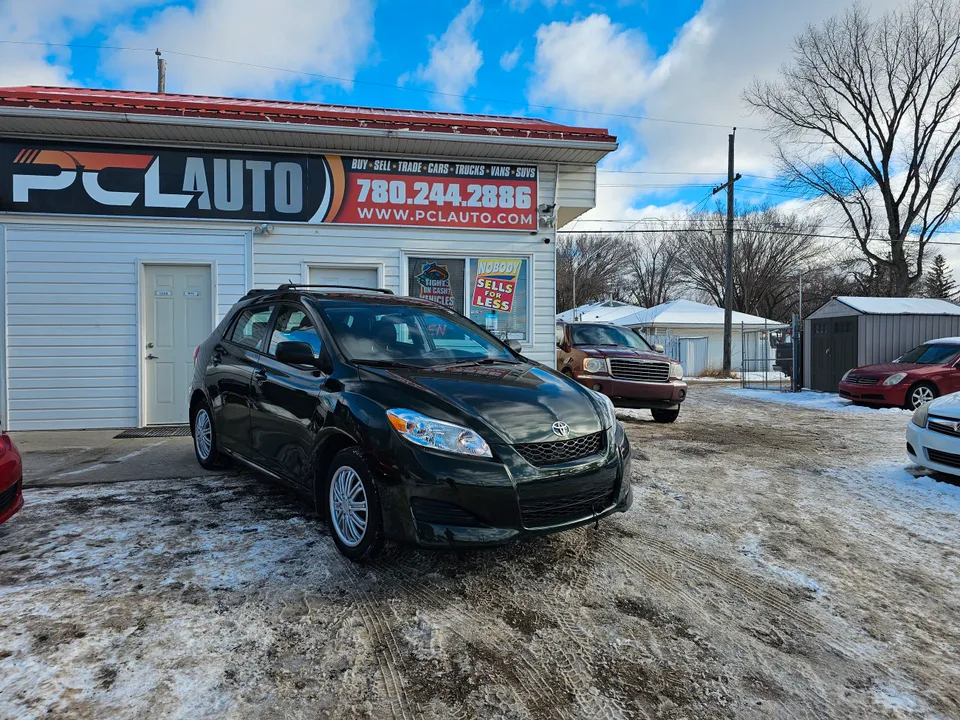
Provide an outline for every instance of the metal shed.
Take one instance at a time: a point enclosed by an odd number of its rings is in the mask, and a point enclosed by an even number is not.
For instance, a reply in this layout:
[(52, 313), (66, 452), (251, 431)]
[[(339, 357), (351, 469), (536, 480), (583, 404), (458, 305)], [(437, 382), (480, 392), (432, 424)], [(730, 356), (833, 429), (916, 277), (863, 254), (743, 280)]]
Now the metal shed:
[(836, 392), (841, 376), (850, 368), (891, 361), (927, 340), (960, 335), (960, 306), (945, 300), (914, 298), (834, 297), (804, 320), (804, 386), (816, 390)]

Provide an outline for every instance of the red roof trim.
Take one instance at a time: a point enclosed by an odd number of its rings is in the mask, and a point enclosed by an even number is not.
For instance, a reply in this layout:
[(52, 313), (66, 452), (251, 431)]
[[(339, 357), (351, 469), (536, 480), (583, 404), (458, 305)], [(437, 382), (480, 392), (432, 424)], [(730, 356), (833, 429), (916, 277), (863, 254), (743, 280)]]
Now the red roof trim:
[(329, 105), (291, 102), (76, 88), (26, 86), (0, 89), (0, 107), (29, 107), (43, 109), (65, 109), (195, 118), (257, 120), (271, 122), (338, 127), (370, 128), (458, 134), (615, 143), (617, 139), (604, 129), (567, 126), (538, 119)]

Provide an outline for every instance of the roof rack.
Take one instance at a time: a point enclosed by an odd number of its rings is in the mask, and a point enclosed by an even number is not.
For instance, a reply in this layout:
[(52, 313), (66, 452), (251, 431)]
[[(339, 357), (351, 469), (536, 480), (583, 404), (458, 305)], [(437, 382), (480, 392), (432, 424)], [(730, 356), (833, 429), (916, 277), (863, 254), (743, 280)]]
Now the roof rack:
[(372, 288), (359, 286), (343, 285), (327, 285), (323, 284), (319, 285), (309, 284), (282, 284), (276, 289), (279, 291), (287, 291), (291, 290), (319, 288), (330, 289), (351, 290), (355, 291), (381, 293), (382, 294), (391, 295), (395, 294), (391, 290), (382, 288)]

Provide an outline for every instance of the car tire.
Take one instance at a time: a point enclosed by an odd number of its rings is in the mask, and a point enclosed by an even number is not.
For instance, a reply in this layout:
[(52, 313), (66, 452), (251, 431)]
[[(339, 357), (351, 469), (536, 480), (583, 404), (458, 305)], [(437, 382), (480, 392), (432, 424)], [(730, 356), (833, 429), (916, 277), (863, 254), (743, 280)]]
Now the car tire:
[[(359, 448), (353, 447), (342, 451), (336, 455), (331, 463), (324, 488), (323, 501), (331, 535), (340, 553), (352, 561), (359, 562), (374, 559), (384, 547), (383, 523), (378, 489), (372, 472), (365, 461)], [(363, 502), (363, 508), (352, 508), (351, 503)]]
[(651, 411), (654, 421), (658, 423), (674, 423), (678, 417), (680, 412), (679, 408), (675, 409), (652, 409)]
[(922, 382), (911, 387), (906, 396), (906, 408), (910, 410), (915, 410), (921, 405), (929, 402), (938, 397), (939, 393), (935, 385), (926, 382)]
[(191, 432), (196, 457), (202, 468), (209, 470), (216, 470), (225, 468), (229, 465), (229, 461), (219, 450), (216, 431), (211, 410), (206, 400), (202, 400), (195, 408), (191, 421)]

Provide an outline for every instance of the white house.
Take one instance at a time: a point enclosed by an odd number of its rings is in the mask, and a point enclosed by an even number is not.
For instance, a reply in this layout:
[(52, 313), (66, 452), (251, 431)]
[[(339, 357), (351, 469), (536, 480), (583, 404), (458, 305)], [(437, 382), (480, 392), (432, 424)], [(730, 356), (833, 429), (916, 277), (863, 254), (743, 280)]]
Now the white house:
[(585, 304), (558, 314), (556, 319), (566, 322), (616, 322), (620, 318), (645, 310), (643, 307), (613, 300), (605, 300), (597, 302)]
[[(679, 299), (628, 315), (620, 317), (613, 322), (639, 330), (652, 342), (663, 344), (669, 353), (683, 364), (686, 376), (698, 376), (705, 368), (722, 368), (724, 310), (718, 307), (683, 299)], [(734, 311), (732, 320), (733, 328), (731, 346), (732, 368), (743, 369), (744, 349), (748, 358), (764, 358), (771, 368), (775, 358), (769, 343), (769, 332), (787, 327), (787, 325), (761, 317)], [(764, 368), (752, 366), (744, 369), (755, 371)]]

